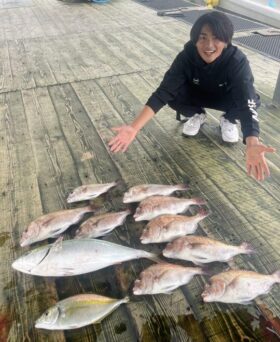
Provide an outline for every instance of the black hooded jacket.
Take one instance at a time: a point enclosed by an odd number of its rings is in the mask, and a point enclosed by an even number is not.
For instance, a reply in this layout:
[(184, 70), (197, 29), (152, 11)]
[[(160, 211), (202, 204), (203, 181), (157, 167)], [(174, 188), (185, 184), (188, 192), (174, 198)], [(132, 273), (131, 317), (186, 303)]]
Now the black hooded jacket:
[(199, 55), (196, 47), (192, 41), (189, 41), (175, 59), (170, 68), (166, 73), (160, 85), (147, 101), (146, 105), (152, 108), (155, 113), (159, 111), (166, 104), (174, 100), (181, 88), (187, 85), (192, 87), (197, 94), (201, 94), (201, 97), (211, 99), (216, 98), (218, 102), (220, 98), (224, 96), (230, 99), (229, 104), (236, 113), (236, 117), (240, 120), (244, 141), (247, 136), (259, 136), (258, 114), (256, 110), (259, 97), (256, 93), (253, 84), (254, 80), (249, 63), (244, 53), (235, 46), (230, 44), (214, 62), (209, 64), (205, 63)]

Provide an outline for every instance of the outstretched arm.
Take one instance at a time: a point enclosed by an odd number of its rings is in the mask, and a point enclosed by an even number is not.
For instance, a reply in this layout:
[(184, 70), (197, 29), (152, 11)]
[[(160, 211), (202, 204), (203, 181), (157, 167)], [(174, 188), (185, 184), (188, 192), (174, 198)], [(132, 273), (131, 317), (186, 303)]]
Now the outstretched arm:
[(118, 127), (113, 127), (112, 130), (118, 133), (117, 135), (109, 141), (110, 151), (113, 152), (125, 152), (130, 144), (135, 138), (138, 133), (145, 125), (156, 113), (150, 107), (146, 105), (139, 114), (133, 122), (129, 125), (125, 125)]
[(271, 174), (270, 173), (265, 157), (265, 152), (276, 152), (275, 148), (266, 146), (260, 143), (259, 138), (254, 136), (250, 136), (246, 138), (246, 161), (247, 175), (254, 177), (257, 181), (262, 181)]

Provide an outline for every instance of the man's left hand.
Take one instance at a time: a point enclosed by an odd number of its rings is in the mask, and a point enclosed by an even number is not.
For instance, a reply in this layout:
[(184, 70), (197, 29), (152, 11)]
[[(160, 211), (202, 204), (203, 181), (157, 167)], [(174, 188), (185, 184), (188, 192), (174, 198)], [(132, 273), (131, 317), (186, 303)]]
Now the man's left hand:
[(272, 153), (276, 151), (276, 148), (266, 146), (260, 143), (257, 137), (248, 137), (246, 140), (247, 147), (246, 150), (246, 160), (247, 174), (253, 177), (259, 181), (263, 181), (266, 177), (270, 176), (270, 172), (265, 158), (265, 152)]

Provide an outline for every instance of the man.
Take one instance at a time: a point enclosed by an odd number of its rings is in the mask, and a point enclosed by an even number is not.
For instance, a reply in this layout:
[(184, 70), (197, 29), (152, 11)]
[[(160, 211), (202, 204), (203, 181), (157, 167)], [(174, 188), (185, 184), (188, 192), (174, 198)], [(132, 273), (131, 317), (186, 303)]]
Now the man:
[(191, 39), (185, 46), (183, 51), (178, 54), (157, 90), (153, 93), (140, 113), (130, 125), (113, 128), (118, 133), (109, 143), (112, 152), (125, 151), (141, 129), (164, 105), (168, 104), (177, 114), (177, 120), (185, 121), (183, 128), (183, 135), (190, 136), (196, 136), (206, 119), (205, 107), (224, 111), (220, 121), (222, 139), (226, 142), (233, 143), (238, 142), (239, 136), (236, 120), (240, 120), (243, 137), (243, 141), (246, 145), (246, 161), (247, 173), (260, 181), (270, 174), (265, 158), (265, 152), (275, 152), (274, 148), (263, 145), (259, 140), (259, 126), (257, 108), (260, 104), (259, 97), (256, 93), (253, 84), (253, 76), (246, 56), (236, 47), (231, 44), (233, 33), (233, 25), (225, 14), (214, 11), (201, 16), (192, 27), (190, 35)]

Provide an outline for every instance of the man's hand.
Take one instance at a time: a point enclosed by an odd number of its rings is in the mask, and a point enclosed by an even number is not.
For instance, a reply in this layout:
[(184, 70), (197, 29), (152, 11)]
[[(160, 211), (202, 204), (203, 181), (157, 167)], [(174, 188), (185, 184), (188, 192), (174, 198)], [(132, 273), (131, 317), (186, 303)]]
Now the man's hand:
[(276, 151), (275, 148), (266, 146), (260, 143), (257, 137), (248, 137), (246, 140), (247, 147), (246, 150), (246, 159), (247, 175), (254, 177), (257, 181), (262, 181), (271, 174), (270, 173), (265, 157), (266, 152), (272, 153)]
[(130, 144), (135, 138), (138, 132), (137, 129), (132, 127), (133, 126), (126, 125), (125, 126), (115, 127), (111, 129), (114, 131), (119, 133), (113, 138), (109, 141), (110, 151), (113, 152), (117, 152), (122, 151), (120, 152), (125, 152)]

